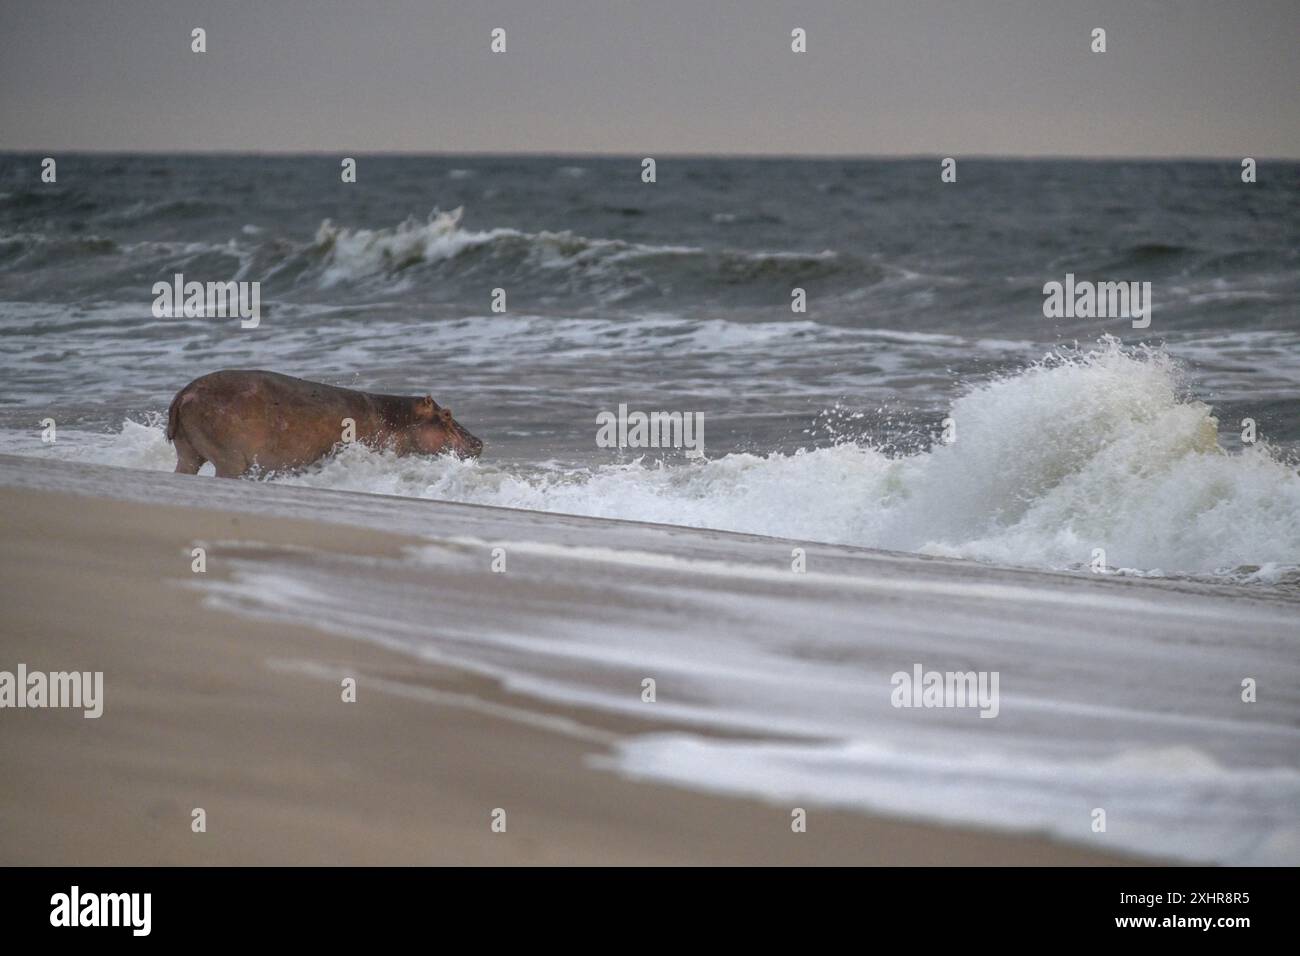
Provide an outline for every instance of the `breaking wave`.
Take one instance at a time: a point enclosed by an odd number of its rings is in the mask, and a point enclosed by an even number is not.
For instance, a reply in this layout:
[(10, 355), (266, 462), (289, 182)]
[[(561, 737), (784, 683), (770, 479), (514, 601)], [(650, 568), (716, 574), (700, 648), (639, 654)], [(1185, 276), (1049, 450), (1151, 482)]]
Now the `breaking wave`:
[[(784, 302), (792, 285), (837, 277), (846, 289), (872, 284), (886, 274), (880, 267), (832, 252), (755, 251), (641, 243), (583, 236), (569, 231), (526, 232), (509, 227), (475, 231), (462, 225), (463, 210), (434, 211), (424, 221), (413, 217), (388, 228), (363, 228), (322, 221), (309, 241), (294, 241), (249, 225), (223, 240), (200, 243), (168, 241), (121, 242), (95, 236), (54, 238), (35, 232), (0, 238), (0, 268), (26, 297), (66, 297), (93, 292), (96, 299), (116, 294), (147, 302), (151, 282), (180, 271), (205, 281), (254, 280), (264, 283), (266, 295), (288, 299), (346, 301), (350, 292), (365, 300), (416, 292), (421, 302), (451, 301), (463, 293), (481, 301), (484, 289), (508, 284), (512, 294), (537, 303), (577, 296), (608, 306), (688, 292), (699, 299), (734, 304)], [(124, 221), (153, 216), (154, 208), (138, 204), (118, 213)], [(180, 211), (165, 203), (168, 220), (201, 213), (203, 204), (193, 202)], [(79, 262), (91, 256), (98, 260), (94, 270), (80, 268)]]
[[(1037, 364), (974, 387), (951, 406), (956, 441), (910, 455), (890, 455), (868, 444), (853, 442), (790, 454), (729, 454), (699, 462), (622, 461), (594, 466), (503, 467), (490, 461), (400, 458), (352, 446), (333, 459), (302, 474), (275, 479), (292, 484), (718, 529), (976, 559), (1011, 565), (1065, 569), (1087, 567), (1101, 548), (1108, 568), (1167, 574), (1208, 574), (1261, 582), (1295, 579), (1300, 568), (1300, 474), (1263, 443), (1230, 452), (1219, 445), (1212, 408), (1183, 394), (1175, 364), (1161, 351), (1125, 349), (1112, 339), (1088, 351), (1054, 355)], [(167, 469), (175, 461), (157, 420), (144, 424), (129, 421), (118, 434), (66, 453), (101, 463)]]
[(588, 238), (568, 231), (529, 233), (506, 227), (477, 232), (462, 227), (463, 209), (433, 212), (424, 222), (411, 218), (395, 227), (374, 230), (340, 227), (324, 220), (307, 255), (319, 261), (304, 274), (324, 290), (352, 284), (379, 286), (396, 292), (427, 276), (445, 279), (481, 274), (525, 284), (531, 279), (543, 280), (548, 294), (599, 292), (607, 303), (670, 291), (680, 283), (717, 283), (734, 294), (736, 286), (790, 283), (796, 276), (805, 281), (842, 270), (849, 264), (836, 253), (757, 252), (703, 249), (691, 246), (650, 245), (613, 239)]

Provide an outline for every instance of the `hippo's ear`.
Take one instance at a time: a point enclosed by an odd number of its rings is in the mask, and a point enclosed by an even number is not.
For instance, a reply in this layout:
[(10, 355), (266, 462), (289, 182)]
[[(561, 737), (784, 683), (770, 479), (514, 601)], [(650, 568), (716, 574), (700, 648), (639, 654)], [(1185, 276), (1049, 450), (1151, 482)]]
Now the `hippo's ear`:
[(425, 397), (416, 401), (415, 410), (416, 416), (422, 419), (431, 420), (434, 416), (436, 408), (436, 404), (430, 394)]

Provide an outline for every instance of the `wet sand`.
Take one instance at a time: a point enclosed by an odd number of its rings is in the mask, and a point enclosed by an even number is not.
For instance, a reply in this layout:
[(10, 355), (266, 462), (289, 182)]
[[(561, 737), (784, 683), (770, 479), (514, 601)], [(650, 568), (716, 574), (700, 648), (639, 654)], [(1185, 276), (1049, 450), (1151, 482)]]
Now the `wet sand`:
[[(0, 710), (0, 864), (1107, 864), (1132, 859), (1038, 837), (927, 825), (808, 805), (807, 833), (791, 833), (789, 806), (627, 780), (589, 764), (616, 736), (656, 729), (654, 722), (548, 705), (503, 690), (495, 681), (305, 627), (253, 620), (206, 605), (191, 568), (190, 545), (227, 540), (358, 556), (396, 556), (419, 539), (337, 522), (274, 517), (235, 508), (197, 508), (38, 489), (49, 468), (81, 469), (4, 457), (0, 496), (0, 586), (5, 620), (0, 645), (0, 669), (103, 670), (106, 707), (98, 720), (71, 710)], [(510, 514), (418, 501), (424, 520), (509, 522)], [(223, 574), (220, 545), (211, 548), (206, 577), (218, 582)], [(356, 675), (357, 702), (341, 700), (340, 675)], [(216, 479), (149, 476), (161, 488)], [(190, 828), (194, 808), (206, 811), (206, 833)], [(491, 830), (496, 809), (505, 809), (506, 832)], [(123, 485), (143, 482), (138, 473), (122, 471)], [(123, 497), (167, 497), (147, 489)]]

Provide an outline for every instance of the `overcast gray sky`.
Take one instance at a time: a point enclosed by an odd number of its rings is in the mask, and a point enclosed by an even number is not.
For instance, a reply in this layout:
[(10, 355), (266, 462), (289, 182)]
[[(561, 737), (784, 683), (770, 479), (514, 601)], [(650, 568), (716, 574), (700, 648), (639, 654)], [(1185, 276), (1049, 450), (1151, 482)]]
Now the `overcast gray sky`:
[[(178, 150), (695, 153), (1300, 157), (1300, 0), (524, 0), (0, 0), (0, 149), (166, 151)], [(190, 52), (190, 30), (207, 29), (208, 53)], [(488, 51), (493, 27), (507, 30), (508, 52)], [(1107, 53), (1089, 52), (1093, 27), (1107, 29)], [(807, 29), (808, 53), (791, 53), (790, 31)]]

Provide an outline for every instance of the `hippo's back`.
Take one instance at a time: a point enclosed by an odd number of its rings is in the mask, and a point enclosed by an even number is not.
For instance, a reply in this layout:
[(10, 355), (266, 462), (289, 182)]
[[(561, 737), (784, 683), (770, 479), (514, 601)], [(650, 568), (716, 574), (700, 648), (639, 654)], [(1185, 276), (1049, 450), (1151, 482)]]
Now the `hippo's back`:
[(358, 402), (364, 402), (364, 395), (354, 390), (313, 382), (274, 372), (259, 370), (222, 370), (197, 378), (182, 390), (182, 395), (189, 394), (233, 411), (237, 409), (254, 418), (273, 413), (278, 409), (285, 413), (309, 417), (357, 407)]
[(180, 432), (210, 461), (217, 454), (268, 469), (287, 468), (311, 462), (328, 452), (340, 440), (344, 419), (363, 417), (370, 405), (364, 393), (261, 370), (222, 370), (197, 378), (178, 393), (169, 414), (169, 438)]

